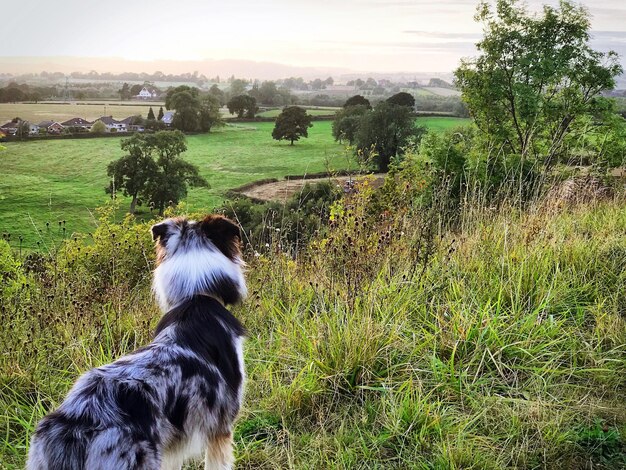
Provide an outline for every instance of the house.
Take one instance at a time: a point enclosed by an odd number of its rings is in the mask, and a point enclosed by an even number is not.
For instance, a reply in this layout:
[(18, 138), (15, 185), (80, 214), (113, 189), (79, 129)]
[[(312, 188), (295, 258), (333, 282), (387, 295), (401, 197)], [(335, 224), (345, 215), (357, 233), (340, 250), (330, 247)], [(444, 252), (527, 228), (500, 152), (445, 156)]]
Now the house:
[(160, 93), (159, 90), (153, 87), (148, 86), (144, 86), (136, 96), (136, 98), (141, 99), (154, 99), (158, 97)]
[(122, 121), (118, 121), (112, 118), (112, 116), (103, 116), (99, 118), (98, 117), (97, 121), (101, 121), (106, 126), (107, 132), (127, 132), (127, 124)]
[(7, 136), (12, 135), (16, 135), (19, 127), (19, 123), (17, 122), (10, 121), (1, 126), (0, 127), (0, 131), (1, 131)]
[(170, 127), (172, 124), (175, 113), (174, 111), (166, 111), (164, 114), (164, 115), (161, 120), (167, 127)]
[(72, 132), (86, 132), (90, 131), (93, 123), (86, 120), (82, 118), (76, 117), (61, 123), (64, 128), (68, 128)]
[(63, 132), (64, 128), (60, 123), (53, 121), (42, 121), (42, 122), (38, 124), (40, 131), (42, 130), (49, 134), (60, 134)]
[(145, 130), (142, 117), (137, 115), (135, 116), (130, 116), (120, 121), (121, 123), (125, 124), (128, 131), (133, 132), (144, 132)]
[(38, 125), (34, 124), (28, 123), (29, 127), (29, 135), (38, 135), (40, 127)]

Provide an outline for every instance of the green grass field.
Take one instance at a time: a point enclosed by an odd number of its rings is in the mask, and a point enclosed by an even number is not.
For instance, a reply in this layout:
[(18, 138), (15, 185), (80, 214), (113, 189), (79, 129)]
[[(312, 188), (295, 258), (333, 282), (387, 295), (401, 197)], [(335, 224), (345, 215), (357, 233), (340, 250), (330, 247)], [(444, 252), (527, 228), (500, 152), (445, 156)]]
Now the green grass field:
[[(108, 163), (122, 156), (119, 138), (77, 140), (51, 140), (6, 144), (6, 150), (0, 154), (0, 161), (4, 176), (0, 182), (0, 233), (11, 233), (11, 246), (28, 250), (53, 244), (75, 232), (90, 233), (96, 226), (94, 210), (109, 200), (103, 189), (109, 184), (105, 169)], [(223, 202), (225, 191), (253, 181), (268, 178), (281, 178), (288, 174), (301, 174), (343, 169), (354, 163), (352, 158), (348, 158), (345, 147), (332, 141), (330, 121), (315, 122), (309, 133), (309, 138), (300, 140), (293, 146), (271, 139), (272, 122), (230, 125), (209, 134), (188, 136), (188, 150), (182, 157), (199, 166), (201, 174), (208, 180), (211, 189), (191, 189), (186, 202), (191, 209), (209, 211)], [(468, 122), (462, 119), (429, 117), (417, 119), (418, 123), (436, 130), (449, 128)], [(128, 201), (122, 197), (120, 216), (127, 208)], [(139, 216), (147, 212), (147, 208), (139, 208)]]
[[(18, 246), (19, 236), (23, 237), (22, 246), (27, 249), (37, 248), (37, 240), (41, 242), (63, 236), (63, 231), (57, 222), (65, 220), (66, 236), (74, 232), (91, 232), (96, 227), (92, 211), (109, 200), (103, 189), (108, 183), (106, 172), (107, 164), (123, 155), (118, 138), (45, 141), (6, 144), (6, 150), (0, 154), (3, 176), (0, 182), (0, 233), (11, 233), (12, 246)], [(270, 134), (274, 123), (241, 124), (226, 127), (211, 134), (188, 136), (188, 151), (183, 155), (185, 159), (199, 166), (201, 173), (211, 185), (211, 189), (191, 189), (187, 201), (190, 207), (199, 210), (210, 210), (221, 203), (227, 190), (255, 180), (273, 177), (280, 178), (288, 174), (300, 174), (345, 168), (348, 164), (343, 146), (334, 142), (330, 130), (331, 122), (316, 122), (309, 132), (309, 138), (300, 140), (294, 146), (273, 140)]]
[(65, 103), (0, 103), (0, 125), (5, 123), (17, 117), (35, 124), (47, 120), (62, 122), (75, 117), (81, 117), (88, 120), (93, 120), (102, 116), (112, 116), (116, 119), (123, 119), (130, 116), (139, 115), (146, 118), (151, 105), (156, 115), (162, 103), (148, 102), (144, 103), (140, 102), (105, 102), (99, 103), (91, 101), (87, 103), (75, 102)]
[(428, 128), (435, 131), (441, 131), (454, 128), (459, 126), (468, 125), (471, 121), (471, 119), (464, 118), (448, 117), (418, 117), (416, 120), (417, 124)]

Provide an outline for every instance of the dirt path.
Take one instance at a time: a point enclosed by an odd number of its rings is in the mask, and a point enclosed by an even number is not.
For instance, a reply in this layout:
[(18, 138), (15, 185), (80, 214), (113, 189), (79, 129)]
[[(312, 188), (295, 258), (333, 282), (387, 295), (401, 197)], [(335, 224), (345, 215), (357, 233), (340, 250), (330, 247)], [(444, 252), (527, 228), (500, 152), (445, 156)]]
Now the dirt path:
[[(325, 181), (331, 181), (341, 186), (350, 179), (357, 180), (364, 178), (366, 176), (339, 176), (335, 177), (330, 177), (307, 179), (294, 179), (262, 184), (242, 191), (239, 193), (252, 198), (267, 201), (277, 201), (284, 202), (294, 194), (302, 190), (306, 183), (313, 184)], [(373, 183), (375, 187), (380, 187), (383, 183), (385, 174), (380, 173), (372, 175), (375, 179)]]

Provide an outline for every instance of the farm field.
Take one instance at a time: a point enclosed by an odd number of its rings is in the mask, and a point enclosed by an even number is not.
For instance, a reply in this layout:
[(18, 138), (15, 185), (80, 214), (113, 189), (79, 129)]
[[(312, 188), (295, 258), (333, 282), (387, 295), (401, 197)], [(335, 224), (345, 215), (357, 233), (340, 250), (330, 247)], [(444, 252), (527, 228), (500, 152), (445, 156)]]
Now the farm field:
[(89, 101), (91, 102), (47, 103), (43, 102), (37, 103), (0, 103), (0, 125), (5, 123), (17, 117), (35, 124), (45, 120), (50, 120), (62, 122), (78, 116), (88, 120), (93, 120), (102, 116), (112, 116), (116, 119), (122, 119), (134, 115), (141, 115), (145, 118), (151, 105), (156, 114), (163, 103), (159, 102), (105, 102)]
[(467, 118), (445, 117), (417, 117), (416, 122), (420, 125), (436, 131), (441, 131), (461, 126), (470, 124), (471, 119)]
[[(95, 228), (97, 216), (93, 210), (110, 200), (103, 190), (108, 183), (106, 172), (107, 164), (123, 155), (120, 146), (120, 138), (6, 143), (6, 149), (0, 156), (4, 176), (0, 182), (0, 233), (11, 233), (11, 244), (18, 249), (22, 237), (21, 247), (26, 250), (32, 250), (70, 235), (74, 232), (89, 233)], [(271, 139), (273, 123), (235, 124), (208, 134), (188, 136), (188, 151), (183, 155), (185, 159), (199, 166), (201, 174), (207, 179), (211, 188), (190, 189), (186, 202), (193, 210), (210, 210), (222, 203), (227, 190), (261, 179), (344, 169), (355, 162), (347, 156), (344, 146), (333, 141), (330, 121), (313, 122), (308, 139), (302, 139), (293, 146)], [(418, 123), (436, 130), (441, 130), (469, 122), (464, 119), (430, 117), (417, 119)], [(127, 210), (128, 201), (121, 196), (120, 216)], [(147, 208), (139, 208), (146, 217)]]
[[(90, 232), (96, 227), (94, 209), (110, 200), (103, 190), (108, 183), (106, 172), (107, 164), (123, 155), (118, 138), (7, 143), (7, 148), (1, 155), (3, 175), (0, 185), (0, 233), (11, 233), (11, 245), (18, 246), (19, 236), (23, 237), (22, 248), (37, 249), (37, 241), (43, 243), (63, 236), (63, 230), (57, 222), (65, 220), (65, 234), (69, 235), (73, 232)], [(345, 168), (350, 164), (344, 155), (344, 147), (334, 142), (331, 135), (330, 122), (316, 122), (309, 132), (309, 138), (297, 142), (294, 146), (273, 140), (271, 134), (273, 122), (229, 126), (209, 134), (188, 136), (188, 152), (183, 155), (185, 159), (199, 166), (201, 174), (209, 181), (210, 189), (191, 189), (186, 202), (192, 209), (209, 210), (221, 203), (226, 190), (259, 179), (327, 170)], [(126, 210), (127, 202), (122, 197), (122, 209)]]

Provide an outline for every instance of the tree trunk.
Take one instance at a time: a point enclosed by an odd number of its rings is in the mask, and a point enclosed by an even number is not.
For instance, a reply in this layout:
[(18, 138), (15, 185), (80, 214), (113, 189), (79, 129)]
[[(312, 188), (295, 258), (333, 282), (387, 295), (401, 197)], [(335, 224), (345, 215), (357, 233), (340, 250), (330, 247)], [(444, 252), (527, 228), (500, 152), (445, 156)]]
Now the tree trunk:
[(138, 199), (137, 194), (134, 194), (132, 198), (130, 206), (129, 211), (130, 214), (134, 214), (135, 212), (137, 201)]
[(291, 141), (290, 145), (293, 146), (294, 144), (294, 139), (291, 139)]

